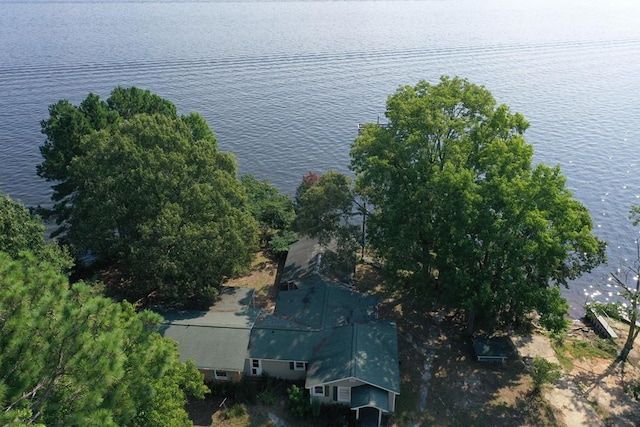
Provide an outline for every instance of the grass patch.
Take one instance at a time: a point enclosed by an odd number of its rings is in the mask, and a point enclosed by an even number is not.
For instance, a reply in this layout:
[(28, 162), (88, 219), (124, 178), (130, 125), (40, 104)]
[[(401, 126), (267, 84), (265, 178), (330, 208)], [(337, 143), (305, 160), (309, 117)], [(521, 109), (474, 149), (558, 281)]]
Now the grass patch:
[(252, 410), (252, 408), (242, 404), (237, 404), (229, 408), (216, 412), (212, 418), (212, 426), (231, 427), (270, 427), (273, 425), (269, 419), (262, 413)]
[[(621, 306), (616, 303), (593, 302), (586, 305), (596, 311), (599, 314), (608, 316), (608, 317), (619, 321), (623, 321), (622, 314), (623, 311)], [(587, 317), (590, 321), (592, 316), (587, 310)]]
[(581, 360), (598, 358), (607, 359), (611, 359), (617, 356), (618, 349), (615, 343), (611, 340), (600, 338), (596, 338), (592, 340), (588, 340), (575, 338), (568, 338), (561, 341), (553, 341), (552, 346), (557, 356), (560, 363), (565, 370), (570, 371), (573, 369), (573, 360)]
[(553, 345), (554, 350), (560, 364), (564, 370), (570, 372), (573, 368), (573, 363), (572, 359), (568, 356), (566, 351), (563, 350), (564, 344), (560, 347)]
[(608, 340), (600, 338), (596, 338), (594, 341), (580, 340), (576, 339), (571, 341), (567, 349), (572, 356), (577, 359), (606, 358), (615, 357), (617, 354), (617, 348), (615, 344)]
[(265, 268), (268, 264), (272, 262), (271, 258), (269, 257), (265, 251), (260, 251), (258, 252), (257, 252), (255, 257), (252, 263), (252, 269), (255, 270), (261, 270)]

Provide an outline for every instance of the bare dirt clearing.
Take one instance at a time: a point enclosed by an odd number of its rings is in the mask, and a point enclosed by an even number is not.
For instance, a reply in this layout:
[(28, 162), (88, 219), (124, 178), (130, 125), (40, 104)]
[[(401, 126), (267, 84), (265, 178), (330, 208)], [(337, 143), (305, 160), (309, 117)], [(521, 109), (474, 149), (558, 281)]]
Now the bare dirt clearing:
[[(640, 426), (640, 403), (630, 396), (629, 388), (640, 381), (639, 359), (640, 355), (639, 343), (632, 351), (629, 362), (624, 365), (614, 364), (615, 355), (603, 358), (564, 356), (570, 360), (572, 368), (566, 371), (557, 385), (546, 387), (541, 395), (532, 394), (532, 382), (526, 363), (536, 356), (558, 363), (551, 339), (540, 331), (524, 336), (510, 335), (514, 346), (504, 363), (478, 362), (470, 339), (465, 333), (464, 320), (453, 313), (428, 312), (407, 297), (392, 298), (387, 295), (380, 307), (380, 316), (395, 319), (398, 325), (402, 388), (397, 410), (390, 424), (398, 426), (428, 425), (447, 426), (471, 425), (514, 426)], [(581, 346), (596, 347), (603, 342), (590, 327), (577, 321), (569, 328), (568, 339), (577, 341)], [(618, 335), (617, 348), (622, 348), (627, 329), (625, 323), (611, 322)], [(375, 271), (366, 272), (361, 273), (359, 283), (375, 283)]]
[[(636, 343), (636, 345), (630, 354), (628, 362), (624, 364), (616, 363), (610, 358), (593, 358), (573, 361), (573, 369), (565, 375), (596, 411), (604, 425), (611, 426), (636, 426), (640, 424), (640, 402), (631, 397), (630, 388), (640, 385), (640, 343)], [(588, 342), (594, 342), (598, 336), (591, 329), (582, 327), (578, 322), (571, 333), (578, 338)], [(619, 337), (616, 341), (618, 350), (622, 348), (628, 329), (628, 324), (611, 320), (610, 324)]]

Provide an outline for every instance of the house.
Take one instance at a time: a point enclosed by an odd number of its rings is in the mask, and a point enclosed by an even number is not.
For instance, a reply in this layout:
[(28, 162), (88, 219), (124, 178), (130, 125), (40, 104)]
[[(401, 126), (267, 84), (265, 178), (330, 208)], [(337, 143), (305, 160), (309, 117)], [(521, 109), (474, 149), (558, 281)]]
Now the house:
[(325, 249), (314, 239), (302, 238), (291, 247), (281, 276), (280, 287), (274, 311), (257, 315), (255, 309), (241, 303), (251, 301), (250, 291), (226, 288), (222, 300), (209, 312), (167, 317), (163, 333), (178, 341), (181, 357), (193, 359), (200, 370), (208, 374), (207, 378), (213, 380), (236, 380), (243, 375), (260, 376), (264, 374), (283, 379), (303, 381), (313, 402), (347, 404), (360, 420), (369, 419), (379, 426), (383, 414), (393, 413), (400, 390), (396, 325), (392, 322), (377, 319), (377, 298), (356, 292), (347, 284), (340, 283), (339, 278), (348, 278), (344, 275), (332, 274), (332, 267), (326, 263)]
[(206, 380), (240, 380), (245, 369), (245, 358), (251, 330), (261, 310), (253, 308), (253, 288), (241, 288), (223, 287), (220, 293), (220, 300), (208, 311), (174, 311), (161, 313), (165, 319), (160, 331), (163, 336), (172, 337), (178, 344), (181, 361), (192, 360), (203, 374)]

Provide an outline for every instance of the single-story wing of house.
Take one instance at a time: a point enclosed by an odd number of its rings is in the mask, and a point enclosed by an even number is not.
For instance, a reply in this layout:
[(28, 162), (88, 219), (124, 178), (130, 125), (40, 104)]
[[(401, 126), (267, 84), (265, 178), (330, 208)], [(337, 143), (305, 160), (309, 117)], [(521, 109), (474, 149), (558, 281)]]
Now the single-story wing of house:
[(165, 320), (159, 331), (163, 336), (172, 338), (177, 342), (181, 360), (192, 360), (207, 380), (239, 380), (242, 376), (245, 369), (246, 354), (252, 328), (261, 310), (253, 308), (253, 289), (237, 287), (222, 287), (220, 294), (220, 300), (208, 311), (174, 311), (161, 313)]

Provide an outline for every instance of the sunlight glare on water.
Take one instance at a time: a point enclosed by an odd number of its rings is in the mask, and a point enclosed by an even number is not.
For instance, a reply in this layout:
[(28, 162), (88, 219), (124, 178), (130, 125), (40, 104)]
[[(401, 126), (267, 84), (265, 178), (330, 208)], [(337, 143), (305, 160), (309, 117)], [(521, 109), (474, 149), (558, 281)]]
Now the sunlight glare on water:
[[(638, 235), (627, 217), (631, 204), (640, 202), (640, 174), (638, 170), (640, 73), (640, 1), (555, 1), (517, 2), (504, 0), (384, 1), (271, 1), (267, 2), (93, 1), (50, 1), (20, 2), (0, 0), (0, 190), (29, 205), (48, 204), (50, 186), (34, 174), (44, 137), (39, 132), (39, 121), (47, 117), (47, 106), (63, 98), (78, 104), (90, 91), (106, 97), (116, 85), (144, 87), (176, 103), (181, 113), (200, 111), (215, 131), (221, 148), (237, 154), (241, 172), (266, 178), (291, 195), (303, 174), (311, 170), (322, 172), (333, 168), (348, 173), (349, 149), (359, 122), (374, 121), (384, 113), (386, 97), (400, 85), (417, 83), (421, 79), (436, 81), (442, 74), (463, 76), (488, 88), (499, 101), (524, 114), (532, 124), (525, 137), (535, 148), (535, 161), (561, 166), (574, 195), (590, 209), (598, 235), (609, 242), (609, 258), (614, 268), (635, 255), (633, 241)], [(578, 313), (587, 291), (604, 286), (610, 266), (581, 278), (571, 289), (572, 313)]]

